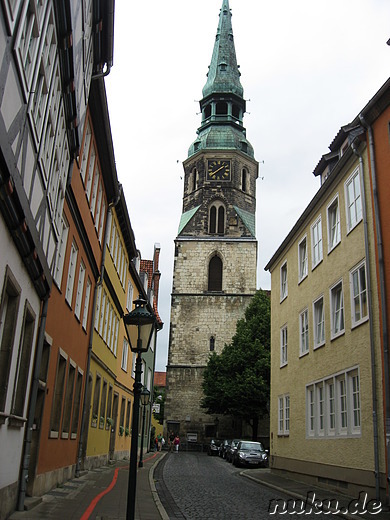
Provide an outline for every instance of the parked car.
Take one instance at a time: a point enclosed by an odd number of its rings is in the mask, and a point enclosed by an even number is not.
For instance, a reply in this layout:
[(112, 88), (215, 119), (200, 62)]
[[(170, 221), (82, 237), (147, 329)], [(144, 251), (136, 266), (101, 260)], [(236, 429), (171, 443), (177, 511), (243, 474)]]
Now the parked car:
[(214, 455), (218, 455), (220, 445), (222, 441), (218, 439), (211, 439), (210, 443), (208, 446), (207, 450), (207, 454), (210, 456)]
[(226, 451), (228, 447), (230, 444), (231, 440), (226, 439), (222, 441), (219, 447), (219, 453), (218, 453), (220, 457), (225, 459), (226, 457)]
[(266, 467), (268, 464), (268, 455), (261, 442), (245, 441), (240, 441), (237, 446), (237, 448), (233, 456), (233, 463), (236, 467), (243, 466), (261, 466)]
[(226, 453), (226, 459), (228, 462), (232, 462), (233, 460), (233, 455), (236, 449), (238, 444), (240, 441), (240, 439), (233, 439), (227, 448)]

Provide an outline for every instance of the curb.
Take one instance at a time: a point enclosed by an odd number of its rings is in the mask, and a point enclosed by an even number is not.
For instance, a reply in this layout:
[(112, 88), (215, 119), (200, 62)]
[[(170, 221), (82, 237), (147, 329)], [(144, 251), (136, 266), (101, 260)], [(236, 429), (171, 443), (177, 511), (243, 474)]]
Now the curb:
[(162, 520), (169, 520), (169, 517), (159, 498), (156, 488), (154, 480), (154, 471), (158, 464), (163, 460), (167, 453), (165, 453), (156, 461), (155, 461), (149, 472), (149, 483), (153, 498), (157, 508)]

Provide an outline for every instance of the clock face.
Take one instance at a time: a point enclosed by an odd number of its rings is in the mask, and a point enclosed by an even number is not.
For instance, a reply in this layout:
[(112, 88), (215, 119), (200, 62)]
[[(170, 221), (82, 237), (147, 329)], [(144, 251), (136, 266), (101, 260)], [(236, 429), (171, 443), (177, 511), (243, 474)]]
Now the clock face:
[(208, 160), (207, 180), (230, 180), (230, 161), (226, 160), (218, 159), (213, 160)]

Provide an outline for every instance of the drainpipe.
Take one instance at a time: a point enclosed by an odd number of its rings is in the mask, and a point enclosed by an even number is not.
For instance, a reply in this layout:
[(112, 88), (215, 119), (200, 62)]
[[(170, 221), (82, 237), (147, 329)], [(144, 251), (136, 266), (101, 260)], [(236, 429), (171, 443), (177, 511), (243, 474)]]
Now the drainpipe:
[(366, 205), (364, 166), (362, 156), (358, 151), (354, 141), (351, 146), (354, 154), (359, 158), (360, 169), (361, 173), (361, 182), (362, 206), (363, 214), (364, 234), (367, 283), (368, 305), (369, 318), (370, 340), (371, 362), (372, 396), (373, 437), (374, 445), (374, 465), (375, 469), (374, 473), (375, 479), (376, 499), (380, 502), (380, 484), (379, 461), (378, 438), (377, 400), (376, 381), (376, 371), (375, 350), (373, 324), (371, 275), (369, 249), (367, 216)]
[(96, 312), (96, 305), (98, 290), (102, 286), (104, 277), (106, 248), (108, 242), (111, 225), (112, 215), (112, 207), (116, 205), (121, 197), (122, 187), (119, 183), (118, 188), (118, 195), (109, 205), (107, 211), (107, 219), (104, 239), (103, 246), (100, 276), (95, 286), (94, 292), (92, 317), (90, 326), (87, 363), (86, 370), (86, 374), (82, 412), (82, 420), (80, 430), (79, 444), (78, 449), (75, 472), (75, 476), (76, 478), (80, 477), (80, 471), (83, 447), (83, 437), (86, 426), (88, 412), (87, 407), (89, 403), (86, 403), (89, 383), (89, 375), (92, 353), (93, 337)]
[(32, 436), (39, 384), (39, 379), (42, 356), (45, 334), (46, 322), (49, 298), (48, 294), (46, 298), (43, 302), (40, 320), (40, 324), (38, 334), (36, 356), (34, 366), (33, 378), (31, 388), (31, 393), (28, 416), (26, 425), (23, 455), (23, 461), (21, 471), (17, 508), (18, 511), (24, 511), (24, 503), (26, 494), (32, 440)]
[(374, 141), (372, 127), (365, 121), (364, 116), (360, 113), (359, 118), (363, 126), (367, 130), (368, 134), (370, 156), (371, 178), (373, 194), (375, 222), (377, 239), (378, 260), (380, 289), (382, 332), (383, 358), (383, 376), (385, 391), (384, 389), (385, 407), (385, 421), (386, 451), (387, 455), (386, 460), (387, 479), (386, 498), (387, 505), (390, 504), (389, 490), (390, 476), (390, 390), (389, 361), (388, 342), (389, 340), (388, 331), (385, 274), (383, 248), (383, 244), (381, 228), (376, 171)]

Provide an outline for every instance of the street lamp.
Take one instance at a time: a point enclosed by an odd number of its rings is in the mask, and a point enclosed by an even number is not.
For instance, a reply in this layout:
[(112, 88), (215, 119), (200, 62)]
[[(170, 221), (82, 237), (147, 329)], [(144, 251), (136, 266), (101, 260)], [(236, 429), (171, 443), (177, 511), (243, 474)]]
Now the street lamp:
[(145, 416), (146, 406), (149, 405), (150, 399), (150, 391), (145, 387), (144, 387), (141, 393), (140, 397), (141, 403), (143, 406), (143, 416), (142, 425), (141, 442), (141, 446), (140, 457), (138, 467), (142, 468), (143, 466), (143, 449), (145, 430)]
[(155, 316), (146, 309), (147, 301), (140, 298), (134, 301), (135, 308), (128, 314), (123, 317), (124, 323), (130, 346), (131, 351), (137, 354), (135, 370), (135, 380), (133, 389), (134, 393), (132, 429), (132, 436), (130, 456), (128, 488), (127, 511), (126, 520), (134, 520), (135, 516), (136, 483), (137, 473), (138, 432), (139, 430), (139, 415), (140, 397), (142, 386), (141, 380), (142, 368), (142, 359), (141, 354), (147, 352), (154, 331), (155, 321)]

